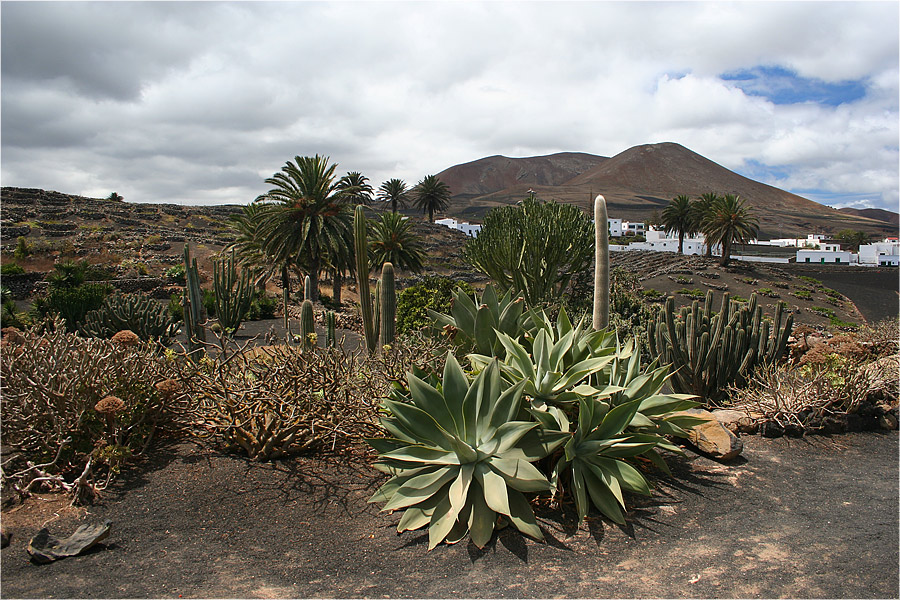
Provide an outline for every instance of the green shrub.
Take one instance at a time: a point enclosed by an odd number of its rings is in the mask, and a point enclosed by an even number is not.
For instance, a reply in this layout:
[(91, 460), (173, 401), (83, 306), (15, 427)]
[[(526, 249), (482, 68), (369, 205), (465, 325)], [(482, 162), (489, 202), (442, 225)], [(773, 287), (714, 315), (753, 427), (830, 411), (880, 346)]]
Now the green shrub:
[(641, 290), (640, 294), (644, 297), (650, 299), (659, 299), (665, 296), (664, 294), (658, 290), (650, 288)]
[(397, 296), (397, 333), (402, 334), (421, 329), (432, 324), (427, 311), (432, 310), (439, 313), (450, 314), (454, 292), (458, 286), (466, 296), (471, 296), (474, 290), (467, 282), (458, 282), (452, 278), (441, 276), (426, 276), (422, 282), (403, 289)]
[(8, 262), (1, 265), (0, 268), (0, 275), (13, 275), (24, 274), (25, 272), (24, 268), (14, 262)]
[(184, 320), (184, 309), (182, 303), (182, 299), (180, 294), (175, 293), (171, 295), (167, 310), (175, 322), (180, 322)]
[[(277, 297), (268, 295), (264, 290), (257, 290), (252, 300), (246, 319), (252, 321), (269, 319), (274, 318), (279, 302)], [(320, 300), (324, 297), (321, 295)]]
[(779, 298), (779, 294), (771, 289), (769, 288), (761, 288), (756, 291), (757, 295), (773, 298)]
[(814, 313), (827, 317), (832, 318), (830, 317), (835, 317), (835, 313), (833, 309), (825, 307), (817, 306), (812, 306), (809, 310)]
[(705, 294), (702, 290), (694, 288), (683, 288), (675, 291), (675, 293), (692, 298), (701, 299), (705, 298)]
[(86, 314), (101, 307), (105, 298), (112, 292), (112, 288), (107, 284), (95, 283), (87, 283), (72, 287), (56, 287), (52, 285), (44, 297), (36, 299), (31, 310), (37, 319), (42, 319), (55, 314), (60, 315), (65, 322), (67, 331), (75, 333), (84, 321)]
[(818, 287), (823, 285), (821, 281), (817, 279), (807, 276), (800, 276), (797, 278), (808, 283), (810, 283)]
[(165, 276), (173, 280), (180, 285), (185, 285), (186, 277), (185, 275), (186, 271), (185, 266), (182, 261), (166, 270)]
[(13, 253), (14, 257), (18, 259), (23, 259), (32, 254), (33, 248), (32, 246), (24, 236), (19, 236), (17, 239), (17, 243)]
[(202, 289), (202, 303), (208, 317), (215, 317), (216, 300), (214, 291), (210, 289)]
[(812, 300), (812, 295), (810, 291), (803, 289), (797, 289), (793, 294), (796, 298), (807, 300)]

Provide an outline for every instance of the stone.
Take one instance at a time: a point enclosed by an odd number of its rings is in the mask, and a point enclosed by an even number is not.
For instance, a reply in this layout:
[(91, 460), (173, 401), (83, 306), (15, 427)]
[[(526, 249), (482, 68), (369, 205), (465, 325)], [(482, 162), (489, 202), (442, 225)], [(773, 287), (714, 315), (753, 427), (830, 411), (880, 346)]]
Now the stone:
[(700, 409), (691, 409), (683, 413), (705, 418), (706, 422), (696, 425), (688, 430), (688, 440), (701, 452), (713, 458), (724, 461), (732, 460), (740, 454), (743, 448), (743, 443), (740, 438), (723, 426), (711, 412)]
[(77, 555), (86, 551), (108, 537), (111, 525), (111, 521), (107, 518), (103, 523), (87, 524), (78, 527), (72, 535), (64, 539), (59, 539), (50, 535), (48, 528), (42, 528), (29, 542), (26, 550), (34, 562), (45, 564), (63, 558)]
[(758, 421), (750, 414), (741, 410), (727, 409), (718, 409), (711, 412), (715, 419), (731, 432), (736, 433), (755, 433), (758, 429)]

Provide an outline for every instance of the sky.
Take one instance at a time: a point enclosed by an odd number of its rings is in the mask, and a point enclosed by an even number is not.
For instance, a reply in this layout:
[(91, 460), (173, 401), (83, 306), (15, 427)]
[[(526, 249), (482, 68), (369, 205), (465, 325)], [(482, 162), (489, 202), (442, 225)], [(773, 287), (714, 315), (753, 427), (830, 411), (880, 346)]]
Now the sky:
[(34, 187), (99, 198), (117, 192), (130, 202), (197, 204), (246, 204), (270, 188), (264, 181), (296, 156), (326, 155), (337, 165), (337, 174), (359, 171), (376, 187), (395, 176), (411, 185), (448, 167), (493, 155), (524, 157), (567, 151), (612, 156), (641, 143), (676, 142), (738, 173), (832, 206), (898, 210), (900, 5), (896, 2), (126, 2), (3, 2), (0, 6), (2, 80), (0, 84), (0, 180), (3, 186)]

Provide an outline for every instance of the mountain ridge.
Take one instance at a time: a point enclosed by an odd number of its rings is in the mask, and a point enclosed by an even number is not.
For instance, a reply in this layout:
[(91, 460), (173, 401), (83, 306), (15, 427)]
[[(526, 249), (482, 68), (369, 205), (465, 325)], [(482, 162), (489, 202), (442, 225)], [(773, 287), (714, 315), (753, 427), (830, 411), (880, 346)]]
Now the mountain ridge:
[[(740, 196), (760, 220), (760, 237), (790, 237), (815, 233), (836, 233), (843, 229), (860, 229), (880, 235), (896, 235), (896, 227), (888, 221), (861, 214), (838, 210), (736, 173), (677, 143), (664, 142), (634, 146), (609, 158), (586, 153), (566, 152), (536, 157), (512, 158), (493, 156), (450, 167), (436, 175), (450, 187), (452, 199), (447, 215), (479, 220), (492, 208), (516, 203), (532, 190), (539, 198), (575, 204), (589, 212), (595, 194), (604, 194), (612, 217), (647, 221), (662, 211), (672, 198), (683, 193), (694, 198), (705, 192), (732, 193)], [(559, 181), (570, 172), (572, 176), (564, 181)]]

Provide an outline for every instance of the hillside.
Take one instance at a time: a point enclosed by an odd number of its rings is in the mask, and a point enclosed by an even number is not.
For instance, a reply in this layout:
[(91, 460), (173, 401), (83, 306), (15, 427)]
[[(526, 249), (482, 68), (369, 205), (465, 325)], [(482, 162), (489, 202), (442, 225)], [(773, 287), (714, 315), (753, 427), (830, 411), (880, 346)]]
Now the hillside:
[(835, 233), (843, 229), (861, 229), (877, 235), (896, 235), (896, 227), (879, 218), (838, 210), (742, 176), (676, 143), (660, 143), (633, 147), (611, 158), (582, 155), (583, 160), (567, 162), (568, 172), (584, 169), (560, 184), (546, 174), (551, 171), (557, 178), (566, 170), (551, 170), (546, 165), (555, 157), (570, 157), (570, 153), (542, 157), (515, 159), (493, 157), (452, 167), (437, 175), (449, 184), (453, 197), (449, 215), (479, 220), (490, 208), (518, 202), (532, 189), (540, 198), (572, 203), (588, 210), (594, 195), (602, 193), (606, 197), (611, 216), (633, 220), (646, 220), (664, 208), (674, 196), (685, 194), (695, 197), (706, 192), (737, 194), (745, 200), (760, 219), (760, 238), (789, 237), (814, 232)]
[(847, 207), (838, 209), (841, 212), (848, 214), (881, 221), (892, 224), (896, 227), (900, 222), (900, 214), (886, 210), (873, 208), (857, 209)]

